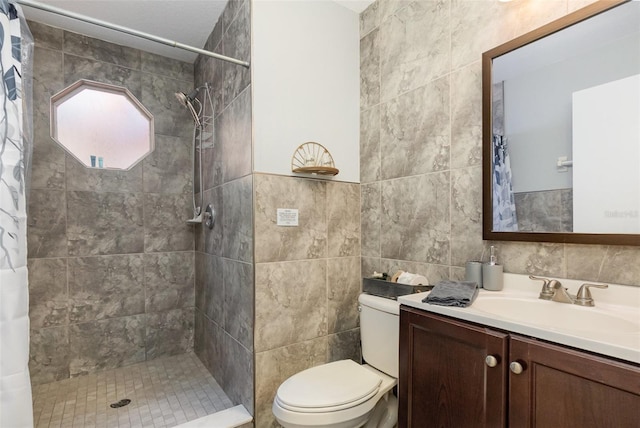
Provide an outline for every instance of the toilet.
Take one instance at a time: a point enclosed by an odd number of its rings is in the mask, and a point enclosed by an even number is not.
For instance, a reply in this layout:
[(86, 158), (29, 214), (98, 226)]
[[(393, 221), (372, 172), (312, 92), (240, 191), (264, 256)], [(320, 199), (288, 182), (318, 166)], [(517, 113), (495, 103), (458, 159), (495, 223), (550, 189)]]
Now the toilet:
[(272, 410), (277, 421), (285, 428), (319, 427), (332, 428), (393, 428), (397, 422), (397, 400), (392, 390), (397, 383), (398, 374), (399, 330), (399, 302), (363, 293), (359, 297), (360, 325), (363, 358), (367, 364), (361, 365), (351, 360), (341, 360), (310, 368), (292, 376), (280, 385), (273, 403)]

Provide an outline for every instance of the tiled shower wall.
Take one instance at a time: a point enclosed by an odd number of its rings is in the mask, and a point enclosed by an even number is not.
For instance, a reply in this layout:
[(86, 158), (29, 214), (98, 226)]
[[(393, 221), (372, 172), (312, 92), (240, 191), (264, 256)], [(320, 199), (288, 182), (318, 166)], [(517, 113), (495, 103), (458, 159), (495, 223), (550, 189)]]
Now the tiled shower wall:
[[(250, 70), (211, 58), (199, 57), (195, 65), (195, 79), (198, 86), (208, 83), (212, 86), (215, 120), (215, 137), (212, 144), (203, 144), (203, 175), (204, 205), (211, 204), (217, 214), (213, 230), (199, 225), (196, 229), (196, 264), (195, 352), (232, 400), (243, 405), (252, 413), (254, 405), (253, 376), (254, 322), (253, 218), (252, 140), (251, 127), (251, 91)], [(204, 48), (224, 55), (250, 61), (250, 3), (245, 0), (231, 0), (216, 24)]]
[[(30, 291), (31, 344), (30, 372), (33, 384), (58, 380), (98, 370), (128, 365), (161, 356), (187, 352), (193, 345), (194, 277), (193, 227), (184, 223), (191, 213), (191, 123), (187, 112), (174, 97), (174, 92), (192, 90), (194, 66), (32, 22), (30, 26), (35, 38), (34, 91), (34, 149), (28, 223), (28, 260)], [(49, 97), (79, 79), (87, 79), (127, 87), (155, 117), (155, 151), (127, 172), (85, 168), (49, 137)]]
[(392, 272), (401, 269), (426, 275), (432, 283), (444, 278), (464, 278), (464, 262), (485, 257), (487, 246), (495, 244), (506, 272), (543, 275), (624, 284), (640, 284), (640, 247), (513, 242), (486, 242), (482, 240), (482, 208), (481, 139), (482, 121), (481, 88), (481, 53), (583, 6), (589, 2), (568, 0), (501, 2), (490, 0), (466, 0), (404, 1), (379, 0), (361, 14), (361, 134), (362, 256), (363, 276), (376, 270)]

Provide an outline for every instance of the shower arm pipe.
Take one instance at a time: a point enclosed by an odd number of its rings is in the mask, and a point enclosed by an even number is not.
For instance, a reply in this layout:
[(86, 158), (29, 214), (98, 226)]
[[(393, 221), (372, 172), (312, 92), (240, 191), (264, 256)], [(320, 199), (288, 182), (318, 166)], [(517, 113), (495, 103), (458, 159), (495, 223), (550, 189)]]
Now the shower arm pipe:
[(244, 61), (222, 55), (209, 51), (150, 34), (87, 16), (56, 7), (30, 0), (15, 0), (15, 2), (21, 5), (30, 7), (59, 15), (78, 20), (105, 28), (124, 33), (176, 48), (215, 58), (224, 61), (250, 68), (249, 62)]

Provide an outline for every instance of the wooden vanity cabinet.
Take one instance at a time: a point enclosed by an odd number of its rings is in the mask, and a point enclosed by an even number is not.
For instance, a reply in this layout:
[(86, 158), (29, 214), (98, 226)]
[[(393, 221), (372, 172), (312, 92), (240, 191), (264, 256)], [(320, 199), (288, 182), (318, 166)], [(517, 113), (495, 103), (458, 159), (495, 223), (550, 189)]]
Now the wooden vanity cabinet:
[[(640, 367), (618, 361), (508, 333), (423, 311), (402, 305), (400, 319), (399, 428), (453, 427), (457, 428), (472, 427), (640, 427)], [(508, 366), (513, 362), (518, 363), (523, 371), (519, 374), (513, 373)]]

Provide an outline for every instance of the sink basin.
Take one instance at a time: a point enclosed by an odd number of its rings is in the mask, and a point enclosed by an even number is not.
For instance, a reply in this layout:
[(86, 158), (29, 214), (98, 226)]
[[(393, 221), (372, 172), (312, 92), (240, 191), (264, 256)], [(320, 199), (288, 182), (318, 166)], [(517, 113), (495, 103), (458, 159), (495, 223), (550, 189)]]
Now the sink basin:
[(523, 298), (502, 296), (498, 297), (481, 296), (471, 305), (473, 309), (518, 322), (537, 325), (556, 330), (573, 331), (585, 331), (607, 333), (640, 333), (640, 319), (636, 318), (635, 322), (612, 311), (600, 309), (596, 307), (583, 307), (575, 305), (542, 300), (534, 298)]

